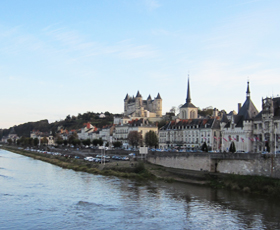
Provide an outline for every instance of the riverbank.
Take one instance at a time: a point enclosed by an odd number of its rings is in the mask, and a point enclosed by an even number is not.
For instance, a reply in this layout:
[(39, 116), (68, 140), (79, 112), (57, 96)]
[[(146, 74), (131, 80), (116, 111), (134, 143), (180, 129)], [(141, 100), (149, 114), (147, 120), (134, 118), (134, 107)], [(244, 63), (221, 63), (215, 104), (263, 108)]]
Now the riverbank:
[(60, 156), (49, 155), (42, 153), (33, 152), (15, 148), (8, 147), (6, 146), (1, 148), (9, 151), (53, 164), (63, 168), (78, 171), (109, 176), (114, 176), (142, 180), (163, 180), (169, 182), (174, 182), (191, 183), (201, 185), (211, 186), (213, 188), (220, 188), (234, 190), (249, 193), (255, 193), (272, 196), (280, 196), (280, 180), (278, 179), (256, 176), (248, 176), (214, 173), (198, 171), (168, 168), (140, 161), (113, 161), (105, 164), (101, 164), (85, 161), (83, 159), (67, 158)]

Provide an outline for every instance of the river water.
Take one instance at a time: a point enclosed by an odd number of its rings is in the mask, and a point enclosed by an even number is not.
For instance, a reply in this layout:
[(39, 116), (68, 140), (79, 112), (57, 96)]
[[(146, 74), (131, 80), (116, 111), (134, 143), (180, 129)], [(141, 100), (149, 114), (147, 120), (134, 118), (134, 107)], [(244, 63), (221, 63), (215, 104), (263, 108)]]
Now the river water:
[(7, 151), (0, 150), (0, 229), (80, 229), (190, 229), (280, 229), (280, 200), (230, 191), (212, 189), (207, 187), (176, 183), (167, 183), (155, 181), (147, 182), (139, 182), (127, 179), (96, 175), (64, 169), (53, 165)]

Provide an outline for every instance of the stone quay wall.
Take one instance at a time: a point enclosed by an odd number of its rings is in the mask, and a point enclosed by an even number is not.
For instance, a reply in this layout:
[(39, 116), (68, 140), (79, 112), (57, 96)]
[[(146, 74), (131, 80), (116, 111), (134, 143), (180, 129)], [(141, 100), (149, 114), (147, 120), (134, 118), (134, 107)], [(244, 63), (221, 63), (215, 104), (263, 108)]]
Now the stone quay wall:
[(225, 153), (168, 153), (154, 152), (148, 154), (146, 158), (148, 162), (166, 167), (199, 171), (205, 171), (222, 173), (231, 174), (248, 175), (252, 175), (280, 178), (280, 155), (276, 156), (272, 154), (262, 155), (258, 153), (252, 153), (248, 154), (244, 153), (235, 154)]

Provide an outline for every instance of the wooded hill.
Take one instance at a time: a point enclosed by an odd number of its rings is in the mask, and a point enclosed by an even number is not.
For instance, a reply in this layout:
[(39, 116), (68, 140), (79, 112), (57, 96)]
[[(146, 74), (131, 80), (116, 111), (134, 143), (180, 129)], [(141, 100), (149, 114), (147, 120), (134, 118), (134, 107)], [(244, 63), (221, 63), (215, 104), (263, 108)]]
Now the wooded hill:
[[(112, 114), (108, 112), (103, 113), (107, 117), (103, 118), (100, 118), (100, 113), (88, 112), (87, 113), (81, 114), (80, 113), (76, 116), (72, 116), (68, 115), (64, 120), (57, 121), (52, 123), (49, 123), (47, 119), (39, 121), (34, 122), (30, 122), (18, 125), (13, 127), (15, 131), (15, 132), (19, 137), (23, 136), (28, 137), (30, 137), (30, 132), (34, 130), (37, 131), (37, 130), (43, 132), (51, 132), (55, 137), (55, 134), (60, 126), (68, 130), (73, 130), (73, 129), (77, 130), (83, 127), (83, 124), (89, 122), (94, 126), (98, 127), (96, 128), (101, 128), (107, 125), (113, 124), (113, 120), (114, 116), (120, 116), (120, 114)], [(0, 130), (0, 139), (4, 136), (8, 135), (12, 129), (12, 127), (8, 129), (4, 129)]]

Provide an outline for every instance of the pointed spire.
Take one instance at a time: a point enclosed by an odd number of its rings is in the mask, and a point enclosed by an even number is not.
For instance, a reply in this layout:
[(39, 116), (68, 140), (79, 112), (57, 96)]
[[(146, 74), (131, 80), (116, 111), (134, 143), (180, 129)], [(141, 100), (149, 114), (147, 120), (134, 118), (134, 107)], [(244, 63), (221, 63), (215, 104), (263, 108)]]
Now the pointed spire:
[(127, 100), (129, 98), (128, 94), (127, 94), (124, 100)]
[(147, 99), (147, 100), (151, 100), (151, 96), (149, 95)]
[(157, 99), (162, 99), (159, 93), (158, 94), (156, 98)]
[(188, 80), (187, 93), (186, 103), (190, 103), (191, 101), (190, 91), (189, 82), (189, 74), (188, 76)]
[(136, 97), (137, 98), (138, 97), (142, 97), (139, 91), (138, 90)]
[(250, 92), (249, 85), (249, 81), (247, 81), (247, 89), (246, 94), (247, 98), (250, 98)]

